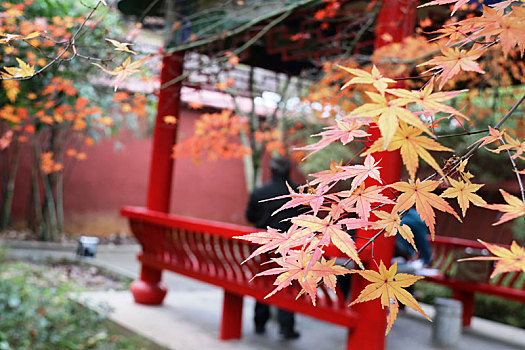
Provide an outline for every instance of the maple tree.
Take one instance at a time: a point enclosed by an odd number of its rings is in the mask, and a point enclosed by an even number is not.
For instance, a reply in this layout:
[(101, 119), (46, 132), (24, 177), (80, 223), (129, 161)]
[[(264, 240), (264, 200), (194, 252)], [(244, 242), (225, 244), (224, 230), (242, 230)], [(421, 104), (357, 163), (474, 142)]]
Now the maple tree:
[[(132, 129), (139, 119), (145, 119), (148, 99), (144, 94), (121, 91), (111, 94), (109, 89), (101, 83), (98, 68), (90, 63), (95, 61), (99, 67), (122, 60), (120, 54), (134, 55), (127, 44), (108, 38), (122, 36), (125, 31), (116, 25), (118, 18), (99, 1), (83, 4), (72, 2), (57, 2), (43, 3), (26, 0), (1, 4), (0, 33), (0, 49), (2, 53), (2, 63), (1, 82), (4, 92), (0, 97), (0, 173), (2, 177), (0, 228), (4, 229), (12, 224), (11, 210), (17, 175), (24, 176), (19, 170), (20, 158), (31, 158), (32, 170), (26, 176), (32, 188), (27, 223), (40, 239), (59, 240), (62, 233), (63, 221), (63, 196), (64, 182), (74, 164), (87, 158), (86, 149), (105, 136), (116, 135), (121, 128), (128, 127)], [(137, 68), (146, 58), (130, 63), (126, 58), (121, 65), (109, 73), (117, 72), (115, 87), (126, 77), (137, 72)]]
[[(332, 123), (313, 137), (321, 137), (315, 143), (300, 148), (313, 154), (333, 143), (360, 144), (362, 149), (358, 154), (365, 158), (363, 165), (344, 164), (332, 159), (330, 169), (312, 174), (307, 193), (297, 193), (290, 189), (289, 194), (278, 197), (291, 199), (278, 210), (300, 206), (307, 207), (307, 212), (290, 220), (294, 224), (287, 233), (273, 229), (238, 238), (262, 245), (250, 258), (261, 253), (274, 251), (281, 255), (271, 260), (280, 266), (255, 275), (278, 275), (272, 295), (296, 280), (314, 302), (318, 284), (328, 276), (341, 274), (343, 270), (324, 268), (320, 274), (313, 268), (327, 263), (323, 256), (326, 247), (332, 244), (352, 262), (362, 269), (346, 271), (358, 275), (371, 282), (350, 305), (379, 298), (382, 306), (388, 308), (387, 334), (396, 319), (399, 301), (426, 316), (415, 299), (404, 289), (423, 277), (397, 273), (396, 263), (387, 269), (388, 262), (375, 262), (379, 271), (364, 269), (360, 253), (382, 236), (400, 235), (416, 248), (411, 230), (400, 221), (408, 209), (414, 207), (429, 228), (433, 240), (435, 232), (435, 209), (462, 219), (445, 198), (456, 200), (464, 218), (472, 204), (504, 213), (494, 226), (525, 216), (525, 190), (521, 179), (525, 148), (523, 128), (505, 128), (506, 123), (522, 125), (524, 119), (517, 111), (525, 98), (522, 89), (510, 88), (518, 82), (523, 83), (523, 74), (520, 63), (503, 62), (501, 58), (522, 57), (525, 49), (525, 4), (520, 1), (505, 1), (482, 8), (480, 12), (463, 11), (469, 0), (435, 0), (421, 6), (449, 5), (457, 17), (428, 33), (430, 40), (420, 34), (377, 50), (366, 68), (351, 56), (324, 66), (328, 73), (308, 99), (337, 107), (331, 109)], [(519, 185), (521, 198), (500, 190), (506, 204), (488, 204), (477, 192), (484, 185), (471, 182), (474, 176), (468, 169), (471, 156), (482, 148), (505, 156)], [(466, 260), (493, 260), (497, 262), (492, 276), (505, 272), (525, 270), (524, 249), (514, 241), (509, 249), (482, 242), (494, 256), (474, 258)], [(504, 85), (516, 95), (498, 107), (499, 116), (495, 121), (475, 116), (476, 97), (484, 94), (504, 91), (500, 86), (486, 89), (488, 84), (497, 85), (500, 81), (497, 75), (504, 78)], [(408, 173), (408, 180), (382, 184), (381, 168), (387, 166), (373, 156), (379, 152), (392, 152), (399, 151)], [(443, 139), (460, 136), (477, 137), (464, 152), (442, 163), (430, 152), (453, 152), (452, 148), (443, 145)], [(352, 237), (347, 231), (358, 228), (377, 230), (368, 238)], [(371, 128), (379, 128), (380, 137), (374, 141), (369, 138)], [(333, 190), (338, 182), (351, 179), (344, 190)], [(419, 165), (420, 158), (432, 169), (422, 172)], [(407, 74), (405, 88), (394, 84)], [(336, 2), (332, 1), (322, 15), (327, 17)], [(366, 243), (357, 250), (356, 239), (366, 239)], [(474, 94), (465, 88), (482, 85)], [(486, 129), (469, 129), (484, 124)], [(452, 132), (457, 127), (462, 129), (459, 134)]]
[[(220, 159), (243, 159), (245, 173), (246, 187), (249, 192), (262, 181), (261, 167), (265, 154), (276, 155), (289, 155), (296, 159), (301, 159), (304, 153), (293, 148), (304, 139), (296, 130), (306, 128), (304, 119), (298, 122), (304, 114), (299, 111), (287, 109), (287, 103), (294, 94), (290, 76), (283, 82), (276, 78), (274, 84), (280, 86), (280, 92), (264, 99), (266, 91), (259, 91), (254, 82), (254, 68), (250, 67), (248, 73), (250, 78), (248, 86), (241, 85), (237, 86), (233, 78), (227, 77), (215, 83), (212, 88), (221, 92), (224, 97), (228, 96), (232, 106), (231, 110), (224, 109), (219, 112), (201, 114), (199, 118), (195, 121), (193, 134), (174, 145), (173, 152), (173, 157), (191, 157), (196, 164), (200, 164), (203, 160), (214, 161)], [(221, 69), (227, 72), (238, 65), (238, 59), (232, 60), (235, 56), (231, 56)], [(202, 104), (193, 102), (188, 105), (196, 110), (202, 108)], [(276, 96), (281, 96), (276, 100), (269, 101)], [(227, 51), (226, 56), (232, 55)], [(268, 107), (265, 103), (272, 104)]]

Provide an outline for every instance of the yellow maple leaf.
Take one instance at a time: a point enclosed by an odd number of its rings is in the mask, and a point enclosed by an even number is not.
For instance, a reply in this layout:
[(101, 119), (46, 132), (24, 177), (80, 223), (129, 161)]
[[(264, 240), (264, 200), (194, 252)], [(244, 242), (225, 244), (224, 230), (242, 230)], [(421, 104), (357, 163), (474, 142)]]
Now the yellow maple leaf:
[[(444, 176), (442, 169), (427, 150), (442, 151), (447, 151), (451, 152), (452, 150), (425, 136), (421, 135), (421, 131), (400, 121), (399, 127), (388, 146), (387, 150), (392, 151), (400, 149), (402, 159), (412, 179), (415, 177), (419, 162), (419, 157), (422, 159), (433, 168), (442, 176)], [(363, 156), (380, 151), (384, 142), (383, 143), (383, 138), (378, 138), (370, 147), (363, 155)]]
[(487, 204), (481, 197), (474, 193), (485, 185), (481, 184), (476, 184), (468, 183), (461, 181), (457, 181), (451, 178), (447, 178), (452, 186), (451, 188), (447, 188), (441, 195), (442, 197), (447, 198), (456, 198), (460, 207), (462, 210), (462, 216), (464, 217), (469, 206), (470, 202), (478, 206), (483, 206)]
[(383, 143), (383, 149), (386, 150), (398, 128), (400, 120), (412, 125), (425, 132), (432, 135), (424, 123), (419, 118), (406, 108), (405, 107), (407, 102), (399, 99), (388, 100), (385, 96), (371, 92), (366, 92), (372, 101), (364, 104), (352, 111), (349, 117), (366, 118), (377, 118), (376, 122), (378, 125), (382, 135)]
[(109, 42), (114, 46), (115, 46), (114, 50), (117, 51), (127, 52), (135, 55), (137, 53), (134, 51), (130, 50), (128, 46), (133, 45), (130, 43), (123, 43), (116, 40), (105, 38), (105, 40)]
[(459, 261), (488, 260), (493, 260), (497, 262), (490, 278), (492, 278), (502, 273), (506, 272), (521, 271), (525, 273), (525, 249), (521, 247), (514, 241), (512, 243), (510, 249), (493, 244), (491, 244), (478, 240), (481, 243), (495, 256), (491, 257), (476, 257), (458, 260)]
[(429, 228), (433, 241), (435, 233), (435, 214), (433, 208), (452, 214), (460, 221), (461, 220), (452, 207), (442, 198), (432, 192), (441, 184), (441, 182), (430, 180), (422, 182), (418, 178), (416, 181), (410, 180), (408, 182), (397, 182), (388, 186), (402, 192), (403, 192), (398, 198), (392, 212), (398, 212), (409, 209), (415, 204), (418, 213)]
[(498, 225), (503, 223), (525, 215), (525, 205), (522, 200), (512, 195), (501, 189), (499, 189), (504, 199), (508, 204), (488, 204), (483, 207), (492, 210), (497, 210), (504, 213), (501, 217), (493, 226)]
[(420, 313), (430, 321), (430, 319), (425, 313), (413, 296), (403, 288), (408, 287), (424, 277), (401, 273), (397, 273), (397, 262), (392, 265), (388, 270), (383, 263), (383, 261), (380, 261), (379, 272), (371, 270), (351, 270), (350, 273), (357, 273), (372, 283), (364, 288), (358, 297), (349, 305), (351, 306), (357, 303), (368, 301), (380, 298), (382, 306), (389, 308), (389, 314), (387, 318), (387, 323), (386, 334), (388, 334), (396, 318), (399, 306), (398, 301), (406, 305)]
[(6, 90), (6, 95), (12, 104), (16, 99), (20, 91), (19, 82), (15, 80), (3, 80), (2, 83), (3, 88)]
[(139, 69), (150, 56), (149, 54), (143, 58), (139, 60), (132, 62), (130, 56), (119, 66), (112, 70), (108, 70), (99, 64), (92, 63), (108, 74), (116, 76), (113, 83), (115, 92), (118, 87), (125, 79), (134, 74), (140, 72)]
[(34, 65), (32, 66), (26, 63), (17, 57), (16, 59), (19, 65), (19, 67), (4, 67), (4, 70), (8, 73), (2, 73), (3, 77), (6, 78), (20, 78), (31, 77), (35, 74)]
[(33, 39), (41, 35), (40, 34), (39, 32), (33, 32), (25, 36), (19, 35), (18, 34), (0, 33), (0, 44), (8, 44), (13, 41), (24, 40), (28, 40)]
[(395, 83), (395, 80), (388, 78), (384, 77), (380, 72), (374, 64), (370, 73), (364, 70), (351, 68), (337, 65), (341, 69), (351, 74), (356, 76), (344, 84), (341, 88), (341, 91), (352, 84), (372, 84), (382, 95), (387, 88), (389, 83)]

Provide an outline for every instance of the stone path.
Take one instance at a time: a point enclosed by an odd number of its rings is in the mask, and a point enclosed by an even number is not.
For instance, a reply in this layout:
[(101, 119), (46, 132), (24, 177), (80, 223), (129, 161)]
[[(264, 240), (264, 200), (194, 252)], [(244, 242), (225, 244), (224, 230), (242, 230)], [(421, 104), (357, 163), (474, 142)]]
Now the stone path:
[[(102, 303), (111, 306), (114, 310), (110, 316), (113, 321), (127, 328), (150, 338), (159, 344), (171, 349), (182, 350), (203, 349), (268, 350), (285, 348), (289, 350), (307, 349), (324, 350), (344, 349), (347, 333), (346, 329), (301, 315), (297, 315), (297, 328), (301, 333), (299, 340), (283, 342), (278, 338), (278, 326), (274, 320), (270, 321), (265, 335), (255, 335), (253, 324), (253, 299), (246, 297), (243, 318), (243, 339), (224, 342), (218, 341), (218, 331), (222, 301), (222, 290), (210, 285), (165, 271), (163, 279), (170, 290), (163, 306), (154, 307), (135, 304), (129, 291), (116, 291), (83, 293), (80, 298), (93, 307)], [(465, 329), (456, 350), (498, 350), (525, 349), (525, 330), (516, 328), (474, 317), (472, 327)], [(411, 310), (400, 313), (387, 340), (387, 350), (407, 350), (414, 349), (427, 350), (439, 349), (431, 344), (432, 324)], [(89, 260), (90, 263), (107, 268), (132, 278), (137, 278), (139, 267), (135, 257), (140, 248), (136, 246), (123, 246), (105, 247), (101, 246), (95, 259)], [(70, 250), (19, 246), (10, 248), (10, 255), (38, 259), (62, 257), (75, 258)], [(426, 312), (432, 317), (434, 312), (432, 306), (424, 306)]]

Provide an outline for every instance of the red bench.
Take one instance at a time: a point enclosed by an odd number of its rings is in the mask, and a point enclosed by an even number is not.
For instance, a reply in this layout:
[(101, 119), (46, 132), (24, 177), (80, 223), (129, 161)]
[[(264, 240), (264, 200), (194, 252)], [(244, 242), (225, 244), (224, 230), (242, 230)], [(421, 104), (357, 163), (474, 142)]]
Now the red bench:
[[(354, 307), (350, 308), (340, 292), (335, 294), (322, 284), (319, 288), (316, 306), (312, 305), (310, 298), (304, 295), (296, 299), (299, 290), (298, 285), (293, 285), (267, 299), (263, 299), (274, 287), (274, 277), (260, 277), (250, 281), (255, 274), (268, 268), (270, 264), (261, 265), (265, 258), (260, 256), (241, 265), (241, 263), (258, 247), (231, 237), (254, 232), (253, 228), (177, 216), (137, 207), (126, 207), (121, 210), (123, 216), (128, 217), (132, 231), (143, 249), (138, 258), (142, 264), (141, 279), (132, 283), (131, 290), (137, 302), (145, 304), (160, 304), (166, 292), (160, 283), (162, 270), (167, 270), (218, 286), (224, 290), (224, 297), (220, 330), (220, 340), (241, 338), (241, 327), (243, 296), (250, 296), (260, 301), (348, 328), (349, 332), (348, 348), (365, 348), (359, 346), (360, 342), (368, 343), (371, 334), (362, 334), (378, 327), (367, 327), (367, 322), (375, 322), (372, 314), (361, 317)], [(358, 330), (354, 329), (359, 322)], [(384, 337), (384, 334), (374, 335)]]
[(463, 326), (469, 326), (473, 315), (474, 307), (474, 297), (476, 293), (480, 293), (487, 294), (518, 301), (525, 302), (525, 276), (519, 272), (503, 273), (491, 279), (487, 278), (483, 281), (474, 282), (461, 280), (457, 278), (457, 269), (462, 267), (458, 264), (476, 264), (481, 262), (456, 262), (458, 252), (463, 252), (467, 249), (478, 251), (482, 251), (485, 247), (477, 241), (466, 240), (457, 238), (436, 236), (432, 243), (434, 258), (431, 268), (438, 268), (441, 274), (431, 277), (426, 277), (425, 281), (441, 284), (451, 288), (453, 293), (453, 297), (463, 303)]

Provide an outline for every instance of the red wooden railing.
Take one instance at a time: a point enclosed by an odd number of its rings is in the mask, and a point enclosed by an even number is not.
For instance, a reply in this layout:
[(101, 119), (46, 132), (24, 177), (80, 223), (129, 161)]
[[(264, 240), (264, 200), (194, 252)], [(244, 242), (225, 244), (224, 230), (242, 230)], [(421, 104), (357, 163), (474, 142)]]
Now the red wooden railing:
[[(121, 210), (123, 216), (128, 217), (132, 231), (144, 249), (138, 258), (145, 267), (158, 271), (169, 270), (225, 289), (225, 304), (223, 308), (223, 319), (221, 325), (221, 339), (240, 338), (242, 303), (242, 296), (246, 295), (290, 311), (298, 312), (309, 316), (352, 329), (358, 322), (358, 315), (347, 306), (348, 302), (340, 292), (336, 293), (331, 292), (323, 284), (319, 287), (316, 305), (312, 305), (310, 298), (305, 295), (295, 299), (301, 287), (294, 284), (269, 298), (263, 299), (274, 287), (274, 277), (262, 277), (251, 280), (254, 275), (274, 266), (263, 263), (268, 259), (263, 255), (240, 264), (258, 247), (232, 237), (254, 232), (252, 228), (198, 219), (182, 217), (137, 207), (126, 207)], [(140, 289), (138, 292), (139, 303), (142, 296)], [(131, 289), (136, 298), (137, 292)], [(362, 318), (359, 322), (367, 322)]]
[(518, 272), (510, 272), (501, 274), (491, 279), (487, 277), (485, 281), (467, 281), (457, 280), (456, 275), (459, 264), (474, 263), (478, 262), (457, 262), (458, 252), (464, 252), (467, 248), (481, 252), (486, 248), (479, 242), (456, 238), (436, 236), (432, 243), (434, 258), (431, 267), (439, 269), (440, 273), (438, 276), (426, 277), (425, 280), (431, 282), (441, 284), (452, 288), (454, 298), (460, 300), (463, 304), (463, 325), (466, 326), (470, 325), (474, 309), (474, 299), (475, 293), (481, 293), (493, 295), (518, 301), (525, 302), (525, 274)]

